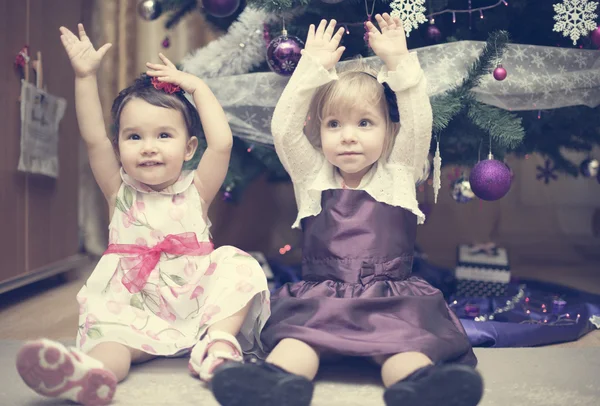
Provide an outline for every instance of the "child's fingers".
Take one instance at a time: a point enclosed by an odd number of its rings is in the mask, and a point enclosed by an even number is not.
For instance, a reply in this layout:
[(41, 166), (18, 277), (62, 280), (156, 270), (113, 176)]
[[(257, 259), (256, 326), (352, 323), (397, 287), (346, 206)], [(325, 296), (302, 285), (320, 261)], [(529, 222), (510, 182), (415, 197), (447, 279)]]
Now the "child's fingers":
[(151, 71), (149, 70), (145, 73), (149, 76), (153, 77), (162, 82), (171, 82), (173, 79), (169, 76), (168, 75), (161, 72)]
[(322, 19), (319, 24), (319, 25), (316, 30), (315, 37), (316, 40), (322, 39), (327, 23), (328, 22), (324, 19)]
[(382, 33), (386, 32), (388, 29), (388, 24), (380, 14), (377, 14), (375, 17), (378, 24), (380, 28)]
[(104, 56), (107, 52), (112, 46), (112, 44), (110, 43), (108, 43), (99, 48), (97, 52), (99, 53), (100, 57), (101, 58), (105, 57)]
[(62, 43), (65, 47), (71, 45), (72, 42), (71, 41), (67, 36), (63, 34), (60, 37)]
[(162, 70), (167, 67), (166, 66), (162, 64), (159, 64), (148, 62), (147, 61), (146, 66), (149, 67), (154, 70)]
[(315, 26), (314, 24), (310, 24), (306, 40), (306, 46), (309, 46), (310, 43), (311, 45), (313, 41), (315, 36)]
[(342, 27), (340, 27), (337, 31), (335, 35), (333, 36), (332, 41), (336, 47), (338, 46), (342, 38), (345, 31), (346, 30)]
[(176, 67), (164, 54), (160, 53), (159, 52), (159, 57), (167, 67), (175, 68), (176, 70)]
[(404, 30), (403, 29), (403, 27), (402, 20), (398, 17), (397, 16), (393, 18), (397, 30), (400, 29)]
[(69, 40), (65, 35), (61, 35), (60, 38), (64, 48), (67, 49), (71, 46), (71, 44)]
[(389, 14), (385, 13), (383, 16), (384, 19), (388, 27), (388, 29), (393, 30), (397, 27), (396, 26), (395, 23), (393, 19)]
[(368, 29), (371, 33), (375, 34), (379, 33), (379, 31), (372, 22), (368, 21), (366, 24)]
[(84, 27), (82, 23), (79, 23), (78, 26), (79, 39), (83, 41), (84, 40), (88, 40), (88, 37), (85, 31)]
[(70, 31), (70, 30), (63, 26), (61, 26), (59, 30), (65, 37), (65, 38), (69, 44), (70, 43), (74, 42), (79, 39)]
[(166, 72), (158, 70), (147, 70), (147, 72), (146, 72), (149, 76), (158, 77), (166, 77), (169, 75)]
[(345, 47), (342, 46), (342, 47), (337, 48), (334, 54), (334, 59), (335, 57), (336, 62), (340, 60), (342, 55), (345, 50)]
[(335, 19), (331, 19), (326, 29), (324, 35), (324, 39), (329, 42), (334, 34), (334, 30), (336, 25), (336, 21)]

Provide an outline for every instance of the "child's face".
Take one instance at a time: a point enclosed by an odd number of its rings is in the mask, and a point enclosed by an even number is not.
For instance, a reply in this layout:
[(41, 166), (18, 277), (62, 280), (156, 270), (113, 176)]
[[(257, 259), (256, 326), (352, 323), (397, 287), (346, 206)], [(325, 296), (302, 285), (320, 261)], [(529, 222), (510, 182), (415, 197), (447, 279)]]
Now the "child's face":
[(191, 159), (199, 143), (195, 137), (189, 138), (183, 115), (177, 110), (155, 106), (140, 99), (133, 99), (123, 107), (120, 118), (118, 140), (120, 160), (125, 172), (136, 180), (145, 184), (156, 190), (161, 190), (176, 182), (180, 175), (183, 163)]
[(381, 156), (386, 135), (386, 122), (379, 108), (371, 106), (353, 108), (352, 110), (322, 118), (320, 130), (321, 140), (323, 153), (329, 162), (338, 168), (344, 178), (348, 175), (360, 179)]

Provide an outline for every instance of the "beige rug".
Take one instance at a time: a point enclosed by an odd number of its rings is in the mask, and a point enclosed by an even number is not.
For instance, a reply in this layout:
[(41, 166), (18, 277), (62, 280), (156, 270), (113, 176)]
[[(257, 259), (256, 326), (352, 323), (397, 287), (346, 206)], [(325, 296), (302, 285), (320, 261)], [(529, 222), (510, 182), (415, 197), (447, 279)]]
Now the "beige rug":
[[(539, 348), (493, 349), (475, 348), (479, 361), (479, 370), (483, 375), (486, 387), (481, 406), (596, 406), (600, 404), (600, 348)], [(211, 393), (200, 381), (188, 375), (185, 359), (160, 359), (133, 368), (131, 375), (119, 386), (113, 405), (141, 405), (218, 406)], [(383, 406), (382, 394), (384, 389), (380, 386), (378, 369), (361, 360), (347, 360), (336, 364), (323, 366), (317, 380), (313, 406)], [(40, 397), (26, 387), (14, 369), (14, 360), (21, 343), (16, 341), (0, 341), (0, 369), (2, 380), (0, 392), (0, 406), (52, 406), (70, 403)]]

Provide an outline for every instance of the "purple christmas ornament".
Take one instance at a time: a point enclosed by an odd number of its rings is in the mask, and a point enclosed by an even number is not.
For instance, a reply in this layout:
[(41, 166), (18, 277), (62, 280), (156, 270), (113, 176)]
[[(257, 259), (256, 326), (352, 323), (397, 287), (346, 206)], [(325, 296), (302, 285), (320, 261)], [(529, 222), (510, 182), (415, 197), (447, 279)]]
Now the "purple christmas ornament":
[(240, 5), (241, 0), (202, 0), (201, 2), (204, 9), (205, 13), (218, 18), (222, 18), (230, 16), (236, 12)]
[(505, 68), (501, 65), (498, 65), (494, 71), (493, 72), (493, 77), (498, 81), (503, 81), (507, 76), (507, 72)]
[(590, 37), (593, 44), (599, 49), (600, 49), (600, 26), (599, 26), (591, 33)]
[(285, 76), (290, 76), (294, 71), (301, 56), (301, 51), (304, 46), (303, 41), (294, 36), (288, 36), (285, 30), (282, 35), (272, 40), (267, 47), (267, 62), (271, 70), (276, 73)]
[(511, 176), (510, 169), (502, 162), (493, 159), (493, 156), (490, 154), (487, 160), (477, 163), (471, 171), (469, 179), (472, 190), (476, 196), (483, 200), (490, 201), (494, 201), (499, 199), (506, 195), (510, 188), (511, 184)]

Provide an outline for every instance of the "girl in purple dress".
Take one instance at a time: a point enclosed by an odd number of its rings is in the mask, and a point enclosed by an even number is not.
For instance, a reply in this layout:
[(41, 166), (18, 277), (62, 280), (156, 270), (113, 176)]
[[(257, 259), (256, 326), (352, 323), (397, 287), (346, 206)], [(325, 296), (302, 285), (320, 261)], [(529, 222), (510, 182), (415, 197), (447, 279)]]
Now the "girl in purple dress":
[(424, 76), (416, 54), (408, 52), (401, 21), (386, 14), (376, 16), (379, 29), (369, 22), (369, 45), (384, 64), (377, 77), (362, 68), (336, 73), (335, 66), (344, 51), (339, 45), (344, 29), (334, 32), (336, 22), (322, 20), (317, 29), (311, 24), (302, 58), (281, 97), (273, 115), (272, 130), (278, 155), (292, 178), (299, 212), (295, 225), (304, 229), (302, 281), (284, 286), (272, 296), (272, 314), (261, 336), (265, 345), (272, 350), (265, 362), (245, 364), (225, 364), (214, 372), (213, 393), (223, 406), (305, 406), (310, 404), (315, 376), (321, 359), (333, 356), (367, 356), (381, 365), (386, 404), (400, 406), (477, 405), (483, 390), (482, 379), (475, 369), (476, 359), (464, 330), (457, 318), (449, 309), (440, 291), (411, 273), (417, 223), (425, 221), (416, 199), (415, 183), (420, 177), (429, 151), (432, 127), (432, 114)]

